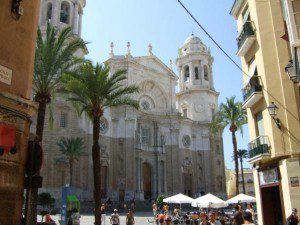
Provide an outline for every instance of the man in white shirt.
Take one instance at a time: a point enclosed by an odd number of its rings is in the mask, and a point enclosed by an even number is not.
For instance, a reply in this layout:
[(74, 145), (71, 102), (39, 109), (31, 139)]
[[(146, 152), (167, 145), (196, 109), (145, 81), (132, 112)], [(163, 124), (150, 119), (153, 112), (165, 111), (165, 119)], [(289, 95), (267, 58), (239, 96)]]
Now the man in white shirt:
[(114, 209), (114, 212), (111, 216), (110, 221), (112, 225), (119, 225), (120, 223), (119, 216), (117, 212), (119, 211), (116, 209)]

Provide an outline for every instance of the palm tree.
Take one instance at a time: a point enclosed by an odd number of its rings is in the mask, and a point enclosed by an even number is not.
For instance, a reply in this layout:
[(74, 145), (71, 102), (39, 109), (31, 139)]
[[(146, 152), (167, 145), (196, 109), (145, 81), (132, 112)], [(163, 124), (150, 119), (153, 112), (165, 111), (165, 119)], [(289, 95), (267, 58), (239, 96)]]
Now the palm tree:
[(83, 154), (84, 150), (84, 143), (83, 139), (78, 137), (74, 138), (75, 137), (68, 138), (62, 137), (57, 144), (59, 147), (59, 149), (62, 154), (67, 160), (69, 165), (70, 181), (70, 186), (73, 186), (73, 168), (74, 162), (79, 160), (79, 157)]
[(246, 193), (245, 186), (244, 174), (243, 167), (243, 159), (249, 158), (248, 157), (248, 151), (244, 149), (239, 149), (237, 155), (238, 153), (238, 158), (240, 159), (241, 175), (242, 175), (243, 191), (244, 195)]
[(226, 98), (226, 103), (221, 103), (220, 107), (218, 112), (214, 114), (210, 128), (213, 134), (222, 131), (228, 126), (232, 136), (233, 149), (235, 165), (236, 179), (236, 194), (239, 194), (238, 183), (238, 176), (239, 172), (238, 163), (238, 152), (237, 147), (236, 132), (239, 130), (243, 135), (243, 131), (242, 126), (247, 123), (247, 117), (245, 112), (242, 108), (242, 104), (241, 102), (237, 102), (235, 101), (235, 97), (234, 96), (230, 98)]
[[(41, 143), (42, 142), (45, 118), (46, 107), (51, 101), (53, 95), (57, 88), (60, 78), (63, 73), (77, 65), (81, 60), (73, 58), (74, 53), (80, 49), (85, 49), (85, 42), (72, 33), (72, 29), (68, 27), (59, 32), (48, 23), (45, 36), (45, 39), (39, 27), (37, 33), (37, 40), (35, 54), (33, 85), (34, 101), (38, 103), (38, 109), (36, 131), (37, 140)], [(38, 188), (29, 188), (27, 192), (27, 221), (29, 221), (29, 225), (36, 225), (36, 220), (37, 211), (36, 209), (38, 197)]]
[(92, 153), (93, 163), (94, 185), (95, 216), (95, 225), (100, 225), (101, 221), (100, 209), (101, 203), (101, 193), (100, 172), (101, 168), (100, 159), (99, 135), (100, 129), (100, 119), (103, 115), (105, 108), (124, 105), (131, 106), (135, 108), (139, 107), (138, 101), (131, 98), (130, 95), (138, 92), (138, 87), (133, 85), (123, 86), (123, 82), (127, 79), (126, 72), (127, 71), (121, 70), (111, 75), (109, 66), (99, 64), (97, 63), (95, 67), (90, 61), (86, 61), (77, 71), (66, 73), (63, 80), (63, 88), (66, 93), (70, 94), (69, 100), (73, 103), (79, 114), (86, 113), (93, 123), (93, 140)]

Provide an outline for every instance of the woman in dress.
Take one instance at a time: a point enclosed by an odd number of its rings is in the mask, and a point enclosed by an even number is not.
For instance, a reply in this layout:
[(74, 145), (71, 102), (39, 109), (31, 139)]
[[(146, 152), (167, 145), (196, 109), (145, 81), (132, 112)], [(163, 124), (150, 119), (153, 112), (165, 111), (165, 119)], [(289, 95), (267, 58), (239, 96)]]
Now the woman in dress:
[(132, 210), (130, 208), (128, 214), (127, 212), (126, 221), (126, 225), (133, 225), (135, 223), (134, 219), (134, 215)]

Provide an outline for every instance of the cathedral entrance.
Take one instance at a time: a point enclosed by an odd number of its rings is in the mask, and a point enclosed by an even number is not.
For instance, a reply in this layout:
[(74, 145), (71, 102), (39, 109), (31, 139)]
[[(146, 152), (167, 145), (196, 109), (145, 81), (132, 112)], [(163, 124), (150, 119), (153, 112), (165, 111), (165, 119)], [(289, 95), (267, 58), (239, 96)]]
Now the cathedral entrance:
[(101, 176), (100, 174), (101, 178), (100, 177), (101, 181), (101, 198), (106, 198), (107, 194), (107, 188), (108, 172), (108, 167), (106, 166), (101, 166)]
[(148, 163), (143, 163), (143, 187), (144, 195), (144, 199), (151, 199), (152, 195), (151, 188), (152, 190), (152, 185), (151, 178), (152, 174), (151, 173), (151, 165)]
[(192, 174), (188, 173), (183, 173), (182, 176), (183, 182), (184, 194), (188, 196), (192, 197)]

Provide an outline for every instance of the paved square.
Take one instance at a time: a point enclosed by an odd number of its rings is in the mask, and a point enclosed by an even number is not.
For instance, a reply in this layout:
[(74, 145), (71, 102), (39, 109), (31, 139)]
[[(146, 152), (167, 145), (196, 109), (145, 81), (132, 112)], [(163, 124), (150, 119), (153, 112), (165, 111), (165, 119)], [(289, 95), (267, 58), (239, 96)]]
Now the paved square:
[[(135, 216), (135, 225), (149, 225), (154, 223), (148, 223), (148, 219), (152, 220), (153, 219), (152, 214), (153, 216), (152, 212), (138, 212)], [(82, 215), (80, 222), (81, 225), (94, 225), (94, 216), (92, 215)], [(126, 217), (124, 213), (121, 213), (120, 216), (120, 225), (125, 225), (126, 219)], [(58, 225), (59, 225), (60, 215), (55, 215), (57, 216), (51, 216), (55, 221), (57, 224)], [(110, 214), (107, 214), (106, 218), (105, 225), (110, 225), (110, 220), (109, 222)], [(38, 221), (41, 221), (41, 216), (38, 216)]]

